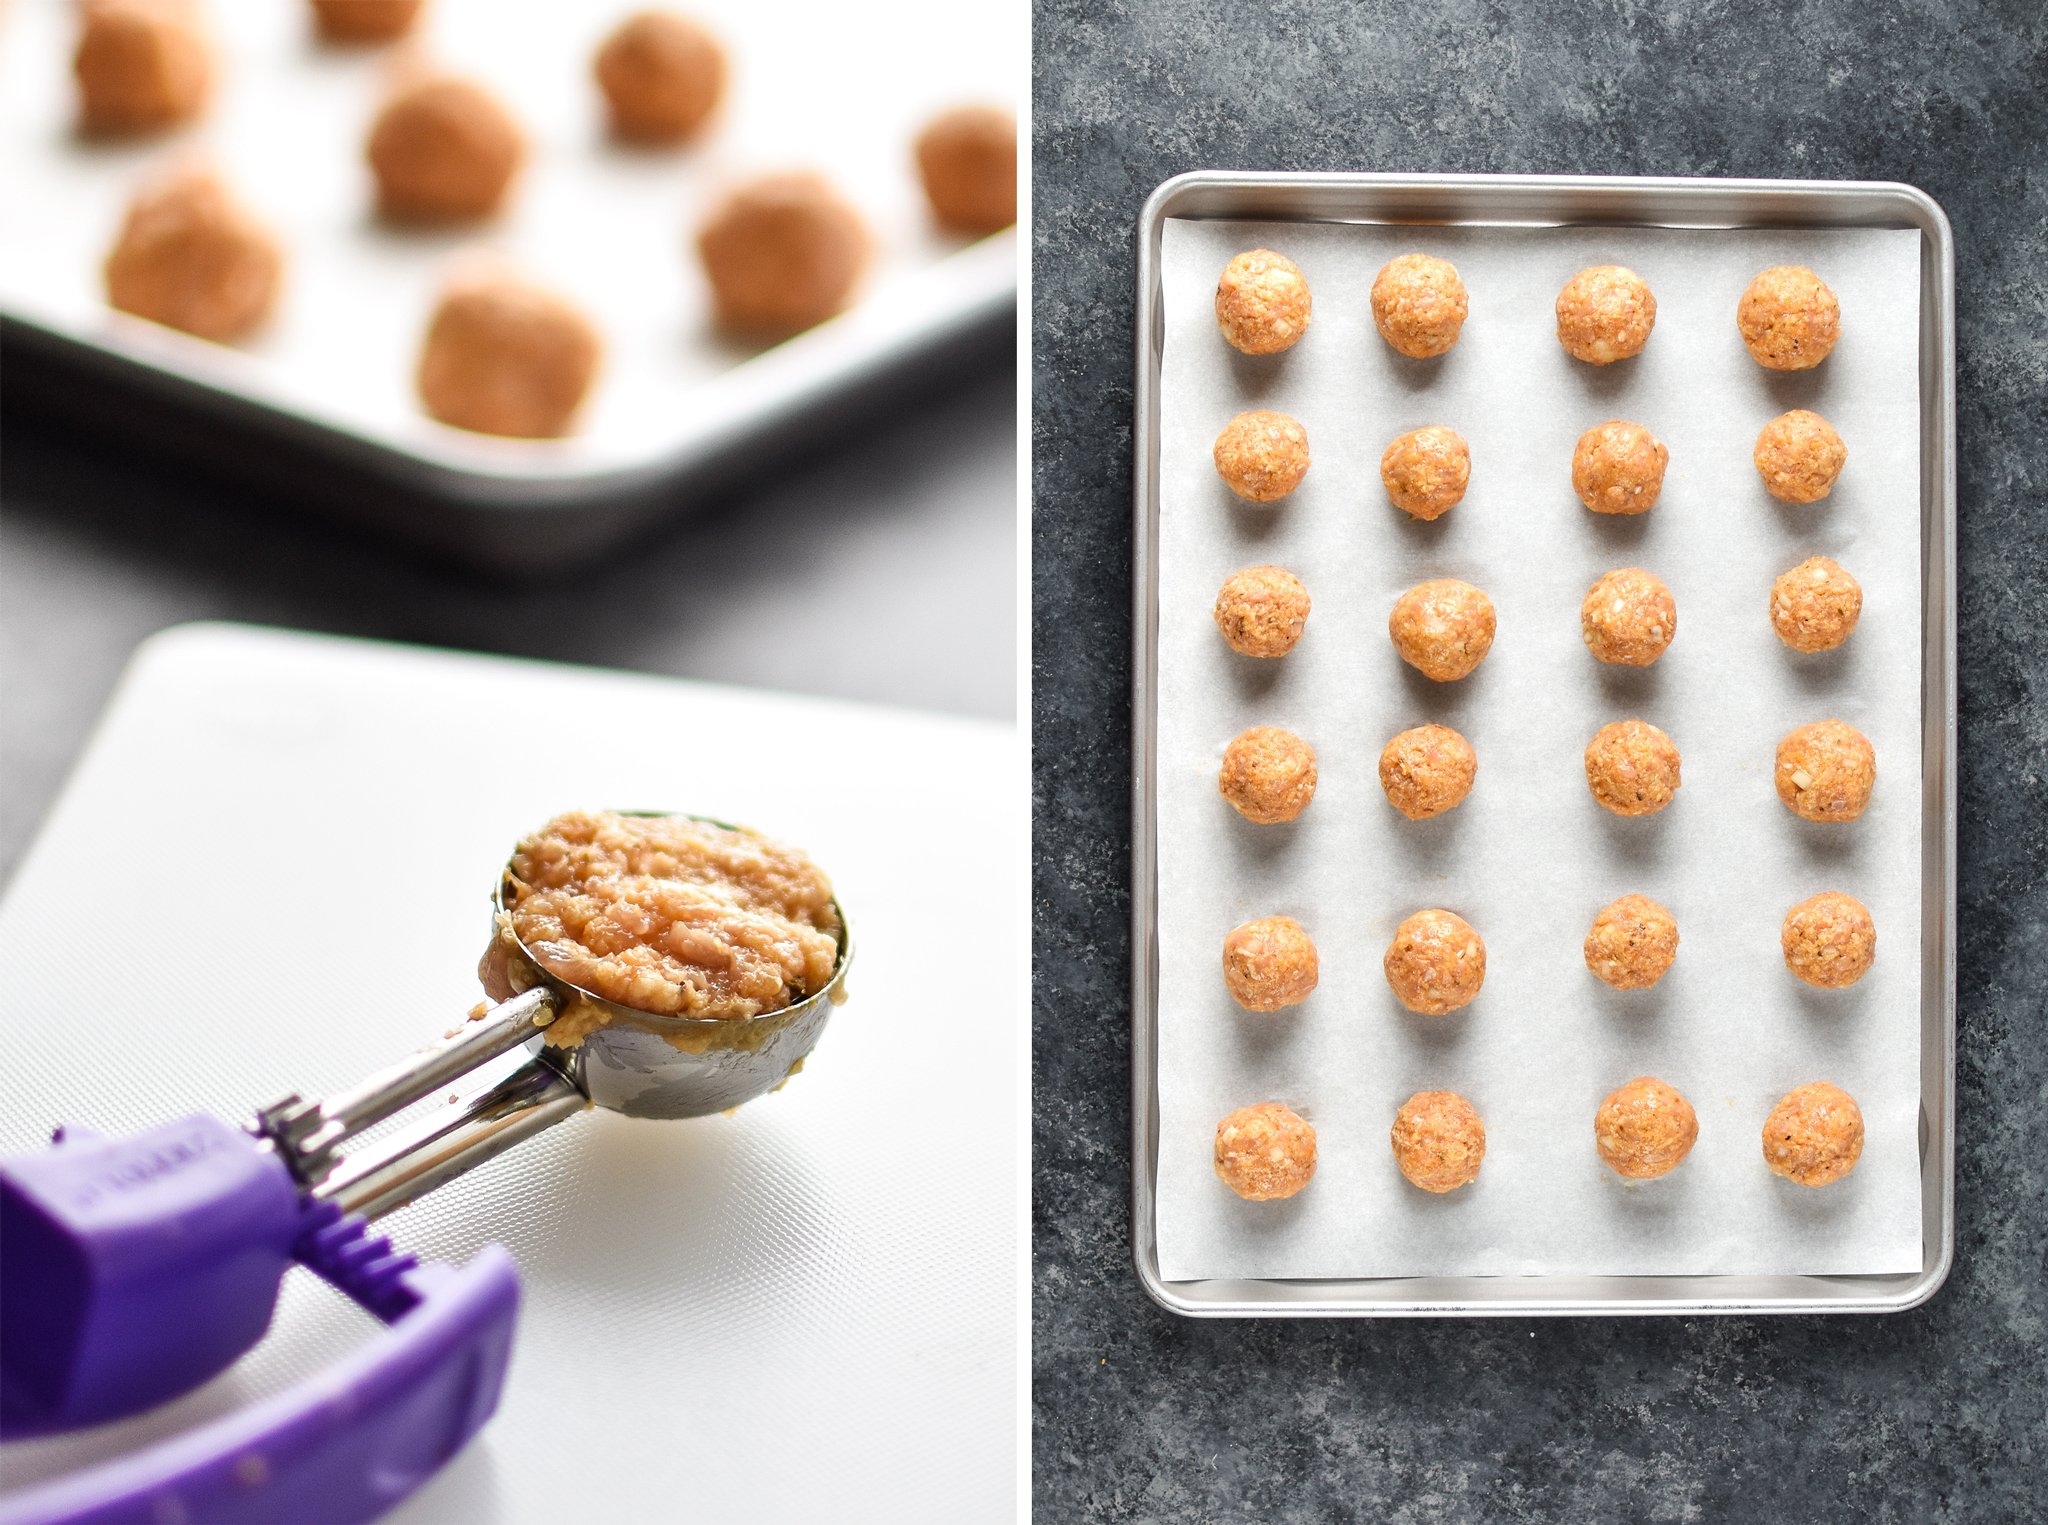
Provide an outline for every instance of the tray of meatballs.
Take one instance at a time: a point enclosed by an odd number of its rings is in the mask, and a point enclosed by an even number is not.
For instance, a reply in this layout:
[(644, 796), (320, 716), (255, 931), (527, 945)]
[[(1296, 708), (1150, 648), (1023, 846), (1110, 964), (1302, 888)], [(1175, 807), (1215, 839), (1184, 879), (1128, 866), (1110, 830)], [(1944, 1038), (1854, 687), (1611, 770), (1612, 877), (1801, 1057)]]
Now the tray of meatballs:
[(1912, 188), (1858, 183), (1202, 173), (1162, 185), (1141, 221), (1137, 401), (1134, 994), (1135, 1246), (1142, 1281), (1185, 1314), (1491, 1314), (1904, 1309), (1934, 1294), (1953, 1244), (1953, 257), (1940, 208)]
[[(934, 0), (889, 0), (856, 16), (788, 1), (646, 9), (457, 0), (26, 0), (0, 20), (0, 159), (11, 189), (0, 215), (0, 311), (16, 361), (50, 359), (109, 395), (159, 403), (399, 490), (506, 510), (674, 509), (691, 480), (717, 463), (732, 471), (784, 449), (792, 427), (1004, 319), (1014, 306), (1015, 139), (998, 17), (963, 22)], [(582, 534), (611, 527), (591, 511)]]

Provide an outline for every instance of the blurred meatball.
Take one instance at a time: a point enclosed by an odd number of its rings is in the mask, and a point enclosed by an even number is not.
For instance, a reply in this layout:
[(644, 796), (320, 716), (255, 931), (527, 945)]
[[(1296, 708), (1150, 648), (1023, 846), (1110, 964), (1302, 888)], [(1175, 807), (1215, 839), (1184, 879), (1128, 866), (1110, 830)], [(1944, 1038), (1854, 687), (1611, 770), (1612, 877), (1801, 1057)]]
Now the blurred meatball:
[(1572, 466), (1573, 488), (1585, 506), (1596, 513), (1630, 515), (1645, 513), (1659, 500), (1669, 452), (1645, 426), (1622, 420), (1609, 420), (1584, 432), (1576, 445)]
[(1469, 794), (1476, 776), (1476, 752), (1464, 736), (1448, 726), (1429, 724), (1400, 732), (1385, 745), (1379, 761), (1379, 779), (1389, 803), (1409, 820), (1429, 819), (1457, 807)]
[(516, 120), (494, 94), (475, 81), (450, 75), (430, 75), (402, 84), (387, 100), (373, 124), (366, 152), (376, 182), (379, 211), (395, 220), (458, 221), (484, 218), (500, 208), (525, 157), (525, 141)]
[(768, 176), (734, 190), (714, 211), (698, 235), (698, 249), (722, 326), (735, 332), (778, 338), (808, 329), (849, 306), (872, 258), (872, 237), (860, 214), (821, 176), (807, 171)]
[(108, 301), (113, 307), (209, 340), (226, 341), (242, 337), (260, 325), (275, 306), (284, 259), (275, 237), (210, 170), (185, 166), (146, 184), (131, 204), (103, 270)]
[(1470, 1003), (1479, 993), (1485, 977), (1486, 955), (1483, 941), (1469, 922), (1445, 909), (1429, 909), (1412, 914), (1401, 923), (1383, 959), (1383, 969), (1391, 990), (1408, 1010), (1427, 1015), (1445, 1015)]
[(1279, 500), (1299, 486), (1310, 466), (1309, 446), (1304, 427), (1287, 415), (1269, 410), (1256, 410), (1236, 415), (1216, 439), (1212, 452), (1216, 469), (1233, 493), (1245, 501), (1263, 504)]
[(1827, 498), (1846, 463), (1846, 446), (1838, 433), (1819, 415), (1807, 410), (1792, 410), (1773, 419), (1760, 433), (1753, 451), (1753, 461), (1766, 490), (1779, 501), (1801, 505)]
[(1400, 658), (1435, 681), (1455, 681), (1470, 674), (1488, 654), (1496, 633), (1496, 611), (1484, 591), (1457, 579), (1434, 579), (1411, 588), (1397, 601), (1389, 620), (1390, 637)]
[(594, 75), (607, 103), (611, 132), (620, 139), (653, 144), (676, 143), (689, 137), (703, 125), (724, 98), (728, 69), (725, 50), (708, 28), (688, 16), (649, 9), (629, 16), (608, 35), (594, 59)]
[(1802, 726), (1787, 734), (1777, 747), (1775, 782), (1780, 799), (1797, 815), (1816, 822), (1848, 822), (1856, 820), (1868, 805), (1876, 775), (1874, 748), (1861, 732), (1836, 718)]
[(1838, 649), (1849, 638), (1860, 618), (1862, 595), (1859, 582), (1838, 564), (1827, 557), (1812, 557), (1781, 575), (1772, 586), (1770, 609), (1773, 627), (1786, 645), (1806, 654)]
[(1632, 1080), (1609, 1094), (1598, 1107), (1595, 1120), (1596, 1146), (1602, 1160), (1623, 1177), (1630, 1179), (1655, 1179), (1671, 1172), (1687, 1157), (1697, 1139), (1698, 1123), (1693, 1107), (1679, 1091), (1657, 1078), (1645, 1076)]
[(214, 73), (211, 42), (196, 0), (86, 0), (79, 6), (80, 30), (73, 65), (78, 91), (79, 124), (88, 133), (112, 135), (144, 132), (191, 120), (201, 113), (210, 95)]
[(916, 156), (927, 200), (938, 223), (959, 232), (981, 236), (1010, 226), (1016, 222), (1017, 141), (1014, 113), (992, 106), (970, 105), (947, 111), (928, 124), (917, 140)]
[(1839, 300), (1814, 271), (1804, 266), (1776, 266), (1757, 274), (1738, 302), (1737, 324), (1745, 344), (1758, 363), (1771, 370), (1796, 371), (1813, 368), (1826, 359), (1840, 336)]
[(1667, 586), (1653, 574), (1639, 568), (1621, 568), (1606, 573), (1591, 587), (1581, 605), (1582, 637), (1589, 652), (1604, 664), (1643, 667), (1655, 663), (1668, 648), (1676, 633), (1676, 604)]
[(1389, 445), (1383, 455), (1380, 468), (1383, 485), (1395, 506), (1419, 520), (1434, 521), (1455, 506), (1464, 497), (1470, 478), (1470, 450), (1462, 435), (1446, 427), (1425, 427), (1400, 436)]
[(367, 43), (394, 40), (410, 31), (424, 7), (425, 0), (310, 0), (320, 33), (330, 41), (346, 43)]
[(1418, 253), (1397, 257), (1382, 268), (1371, 287), (1370, 302), (1375, 324), (1382, 338), (1399, 353), (1412, 358), (1428, 358), (1443, 354), (1455, 345), (1468, 311), (1467, 291), (1455, 267), (1448, 261)]
[(1851, 1174), (1864, 1147), (1864, 1124), (1858, 1105), (1847, 1092), (1823, 1080), (1799, 1086), (1782, 1098), (1766, 1119), (1762, 1134), (1763, 1155), (1770, 1172), (1806, 1187), (1822, 1187)]
[(1679, 932), (1675, 918), (1668, 908), (1644, 895), (1630, 894), (1617, 899), (1598, 912), (1582, 948), (1587, 969), (1613, 989), (1626, 991), (1652, 988), (1673, 965), (1679, 945)]
[(1241, 733), (1227, 746), (1219, 776), (1219, 791), (1244, 818), (1260, 824), (1278, 824), (1296, 819), (1312, 800), (1318, 781), (1314, 748), (1296, 734), (1277, 727), (1253, 727)]
[(1567, 283), (1556, 300), (1557, 336), (1568, 354), (1584, 362), (1602, 366), (1635, 356), (1643, 349), (1655, 323), (1657, 304), (1648, 284), (1633, 271), (1621, 266), (1597, 266), (1582, 271)]
[(1316, 947), (1301, 923), (1290, 917), (1274, 916), (1242, 924), (1226, 935), (1223, 951), (1223, 966), (1226, 985), (1238, 1005), (1251, 1012), (1271, 1013), (1302, 1002), (1316, 989), (1320, 973)]
[(1267, 355), (1285, 351), (1301, 339), (1310, 323), (1312, 302), (1304, 274), (1293, 262), (1271, 250), (1257, 249), (1237, 255), (1227, 264), (1218, 282), (1215, 305), (1218, 328), (1227, 342), (1246, 355)]
[(598, 335), (584, 314), (566, 299), (491, 262), (474, 261), (459, 269), (446, 287), (428, 328), (417, 371), (418, 391), (428, 413), (445, 424), (485, 434), (545, 439), (565, 433), (593, 383), (602, 350)]
[(1270, 1101), (1239, 1109), (1218, 1123), (1214, 1147), (1214, 1166), (1219, 1179), (1241, 1198), (1254, 1201), (1285, 1199), (1301, 1191), (1314, 1176), (1317, 1160), (1315, 1128), (1279, 1101)]
[(1818, 894), (1794, 906), (1785, 917), (1780, 935), (1786, 968), (1806, 984), (1825, 989), (1846, 988), (1861, 979), (1874, 962), (1876, 935), (1873, 917), (1861, 901), (1844, 893), (1831, 891)]
[(1451, 1192), (1477, 1179), (1487, 1146), (1483, 1121), (1467, 1098), (1447, 1090), (1412, 1094), (1399, 1109), (1389, 1137), (1397, 1167), (1411, 1184), (1436, 1194)]
[(1677, 747), (1665, 732), (1640, 720), (1633, 719), (1603, 726), (1587, 746), (1584, 759), (1587, 782), (1595, 801), (1613, 814), (1629, 817), (1653, 814), (1667, 807), (1680, 786), (1681, 760)]
[(1240, 654), (1259, 658), (1278, 658), (1290, 652), (1302, 636), (1310, 609), (1310, 597), (1300, 580), (1284, 568), (1269, 565), (1244, 568), (1230, 577), (1220, 590), (1214, 609), (1215, 622), (1227, 643)]

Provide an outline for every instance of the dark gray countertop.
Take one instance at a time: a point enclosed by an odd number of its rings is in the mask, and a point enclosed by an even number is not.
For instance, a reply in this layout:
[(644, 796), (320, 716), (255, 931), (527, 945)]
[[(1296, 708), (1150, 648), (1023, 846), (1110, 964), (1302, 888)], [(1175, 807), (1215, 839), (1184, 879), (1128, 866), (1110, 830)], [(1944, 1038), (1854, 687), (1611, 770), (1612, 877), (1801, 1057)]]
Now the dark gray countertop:
[[(1033, 711), (1035, 753), (1034, 1490), (1040, 1520), (1199, 1521), (2038, 1519), (2048, 1478), (2048, 1167), (2033, 1142), (2048, 1114), (2048, 789), (2048, 520), (2042, 399), (2047, 392), (2048, 13), (2035, 1), (1873, 0), (1865, 5), (1414, 3), (1039, 0), (1036, 8)], [(1180, 1321), (1145, 1298), (1130, 1265), (1128, 1050), (1129, 496), (1134, 219), (1160, 180), (1196, 168), (1616, 173), (1907, 180), (1944, 203), (1959, 249), (1961, 754), (1958, 1246), (1952, 1279), (1926, 1308), (1887, 1318), (1252, 1323)]]
[(551, 588), (508, 587), (429, 563), (406, 549), (308, 517), (302, 506), (31, 415), (9, 412), (0, 435), (0, 881), (11, 872), (137, 642), (186, 619), (229, 619), (706, 679), (1009, 719), (1016, 713), (1016, 385), (1011, 355), (982, 353), (971, 371), (935, 375), (851, 432), (819, 444), (709, 505), (695, 518), (655, 531)]

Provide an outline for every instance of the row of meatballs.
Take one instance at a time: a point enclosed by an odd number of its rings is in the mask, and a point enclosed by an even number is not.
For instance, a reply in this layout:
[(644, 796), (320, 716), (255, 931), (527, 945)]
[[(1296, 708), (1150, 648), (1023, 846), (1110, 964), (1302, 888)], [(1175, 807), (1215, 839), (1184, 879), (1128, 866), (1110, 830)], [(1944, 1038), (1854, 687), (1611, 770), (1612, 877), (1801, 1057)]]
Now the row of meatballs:
[[(1875, 751), (1865, 734), (1840, 719), (1827, 719), (1796, 727), (1777, 743), (1773, 776), (1776, 792), (1789, 811), (1808, 821), (1831, 824), (1854, 822), (1868, 806), (1876, 779)], [(1262, 826), (1297, 820), (1313, 800), (1319, 780), (1315, 748), (1298, 734), (1280, 727), (1253, 726), (1235, 736), (1225, 748), (1217, 779), (1221, 797), (1245, 819)], [(1681, 784), (1681, 754), (1670, 734), (1644, 720), (1631, 718), (1601, 726), (1586, 746), (1583, 761), (1588, 790), (1599, 807), (1624, 818), (1652, 815), (1670, 806)], [(1478, 765), (1476, 748), (1456, 729), (1433, 722), (1400, 732), (1385, 745), (1379, 763), (1379, 781), (1390, 804), (1409, 820), (1431, 819), (1459, 806), (1472, 792)]]
[[(1768, 1114), (1761, 1132), (1762, 1157), (1770, 1172), (1804, 1187), (1825, 1187), (1851, 1174), (1864, 1148), (1864, 1123), (1854, 1097), (1830, 1082), (1816, 1081), (1793, 1088)], [(1213, 1166), (1222, 1182), (1242, 1199), (1260, 1201), (1290, 1198), (1308, 1186), (1318, 1166), (1316, 1128), (1281, 1101), (1266, 1101), (1239, 1109), (1217, 1123)], [(1667, 1175), (1685, 1160), (1699, 1136), (1698, 1118), (1687, 1097), (1661, 1079), (1643, 1075), (1610, 1092), (1597, 1107), (1592, 1128), (1598, 1157), (1625, 1180), (1649, 1180)], [(1471, 1101), (1455, 1092), (1440, 1089), (1412, 1094), (1398, 1109), (1390, 1133), (1391, 1153), (1402, 1176), (1417, 1188), (1439, 1195), (1476, 1181), (1488, 1146), (1485, 1125)]]
[[(1649, 512), (1659, 500), (1670, 462), (1669, 448), (1643, 423), (1610, 418), (1583, 431), (1574, 448), (1570, 474), (1575, 494), (1590, 512), (1635, 517)], [(1312, 465), (1308, 433), (1298, 419), (1274, 409), (1257, 409), (1235, 414), (1212, 443), (1212, 460), (1220, 479), (1240, 501), (1259, 506), (1277, 504), (1301, 486)], [(1780, 502), (1804, 506), (1824, 500), (1835, 487), (1847, 462), (1847, 444), (1827, 419), (1808, 409), (1794, 409), (1774, 417), (1760, 430), (1751, 460), (1766, 491)], [(1415, 519), (1433, 523), (1464, 500), (1472, 477), (1470, 444), (1455, 428), (1434, 424), (1401, 434), (1384, 449), (1380, 465), (1381, 484), (1391, 504)]]
[[(550, 438), (568, 432), (598, 373), (603, 342), (581, 307), (495, 258), (472, 255), (457, 263), (428, 327), (415, 376), (422, 404), (439, 421), (478, 433)], [(103, 268), (107, 300), (116, 308), (218, 343), (246, 338), (262, 326), (278, 303), (286, 258), (277, 236), (209, 166), (185, 160), (148, 180), (137, 193)], [(698, 228), (696, 247), (721, 329), (745, 340), (775, 340), (813, 326), (849, 306), (872, 260), (875, 239), (860, 211), (818, 173), (800, 171), (769, 175), (733, 189)], [(414, 61), (406, 65), (369, 129), (365, 148), (381, 216), (394, 223), (460, 225), (489, 219), (508, 202), (528, 153), (525, 135), (508, 107), (482, 83)], [(195, 0), (88, 0), (74, 62), (82, 127), (98, 135), (143, 133), (196, 117), (211, 94), (212, 50)], [(640, 145), (680, 143), (698, 137), (724, 97), (729, 66), (717, 38), (690, 17), (651, 10), (628, 17), (600, 46), (593, 67), (615, 137)], [(1009, 112), (968, 104), (929, 122), (915, 144), (915, 161), (934, 220), (968, 236), (995, 232), (1015, 221), (1015, 122)], [(420, 6), (349, 3), (315, 6), (324, 32), (343, 41), (381, 40), (409, 29)]]
[[(1408, 1011), (1442, 1017), (1470, 1005), (1483, 988), (1488, 963), (1484, 940), (1468, 921), (1447, 909), (1434, 908), (1417, 911), (1400, 922), (1381, 964), (1388, 986)], [(1303, 1003), (1318, 988), (1320, 957), (1308, 930), (1292, 916), (1274, 915), (1243, 923), (1225, 935), (1222, 952), (1223, 981), (1236, 1004), (1247, 1012), (1269, 1014)], [(1781, 924), (1781, 950), (1786, 970), (1811, 987), (1833, 990), (1855, 985), (1873, 965), (1878, 941), (1873, 917), (1861, 900), (1840, 891), (1823, 891), (1791, 907)], [(1680, 945), (1678, 921), (1670, 909), (1645, 895), (1628, 894), (1603, 907), (1595, 916), (1581, 948), (1588, 972), (1617, 991), (1638, 991), (1654, 987), (1674, 965)]]
[[(1822, 364), (1841, 335), (1838, 297), (1812, 269), (1802, 266), (1773, 266), (1757, 274), (1738, 298), (1735, 324), (1746, 348), (1759, 365), (1775, 371), (1803, 371)], [(1308, 281), (1298, 264), (1271, 249), (1260, 248), (1239, 253), (1226, 264), (1215, 291), (1215, 317), (1220, 334), (1233, 349), (1250, 356), (1274, 356), (1295, 347), (1308, 333), (1314, 308)], [(1379, 335), (1402, 356), (1423, 360), (1444, 355), (1457, 343), (1471, 308), (1466, 287), (1453, 263), (1424, 253), (1397, 256), (1379, 271), (1369, 291), (1370, 310)], [(1649, 283), (1627, 266), (1606, 265), (1584, 268), (1566, 282), (1555, 301), (1556, 337), (1570, 357), (1599, 367), (1639, 355), (1650, 339), (1658, 307)]]
[[(1481, 589), (1460, 579), (1440, 578), (1418, 584), (1399, 597), (1389, 617), (1389, 637), (1401, 659), (1435, 681), (1451, 682), (1469, 675), (1491, 650), (1499, 622), (1493, 602)], [(1580, 606), (1581, 636), (1590, 654), (1605, 664), (1642, 667), (1655, 663), (1673, 643), (1679, 626), (1675, 598), (1665, 581), (1646, 569), (1631, 567), (1608, 570), (1591, 585)], [(1262, 659), (1284, 658), (1301, 641), (1313, 605), (1303, 580), (1286, 567), (1264, 564), (1240, 569), (1223, 583), (1213, 607), (1213, 618), (1226, 644), (1242, 655)], [(1857, 579), (1831, 557), (1814, 556), (1781, 574), (1772, 585), (1767, 608), (1774, 631), (1787, 646), (1806, 655), (1840, 649), (1860, 622), (1864, 595)]]

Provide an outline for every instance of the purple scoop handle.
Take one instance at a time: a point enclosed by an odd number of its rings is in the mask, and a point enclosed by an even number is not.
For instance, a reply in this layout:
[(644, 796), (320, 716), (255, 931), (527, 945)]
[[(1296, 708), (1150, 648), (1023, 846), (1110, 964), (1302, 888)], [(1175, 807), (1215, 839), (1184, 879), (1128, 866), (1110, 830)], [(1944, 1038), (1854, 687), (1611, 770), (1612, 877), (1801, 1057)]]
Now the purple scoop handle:
[(508, 1360), (519, 1296), (515, 1266), (504, 1250), (488, 1245), (465, 1266), (421, 1265), (330, 1203), (309, 1201), (268, 1145), (218, 1120), (200, 1115), (119, 1140), (63, 1129), (50, 1151), (0, 1162), (0, 1431), (9, 1437), (67, 1429), (134, 1413), (185, 1391), (223, 1370), (265, 1334), (285, 1269), (302, 1263), (390, 1326), (362, 1351), (284, 1394), (122, 1458), (0, 1500), (0, 1525), (217, 1525), (342, 1525), (374, 1519), (416, 1488), (468, 1440), (496, 1407)]
[(67, 1126), (48, 1151), (0, 1161), (0, 1433), (10, 1438), (122, 1418), (189, 1390), (227, 1367), (264, 1335), (306, 1211), (297, 1183), (278, 1156), (246, 1132), (200, 1114), (126, 1137), (107, 1138)]
[(166, 1520), (202, 1525), (350, 1525), (373, 1520), (410, 1494), (465, 1444), (496, 1407), (508, 1362), (519, 1295), (515, 1267), (502, 1248), (487, 1245), (464, 1267), (429, 1264), (400, 1273), (397, 1282), (418, 1299), (373, 1345), (282, 1394), (150, 1448), (0, 1501), (0, 1525), (158, 1525)]

